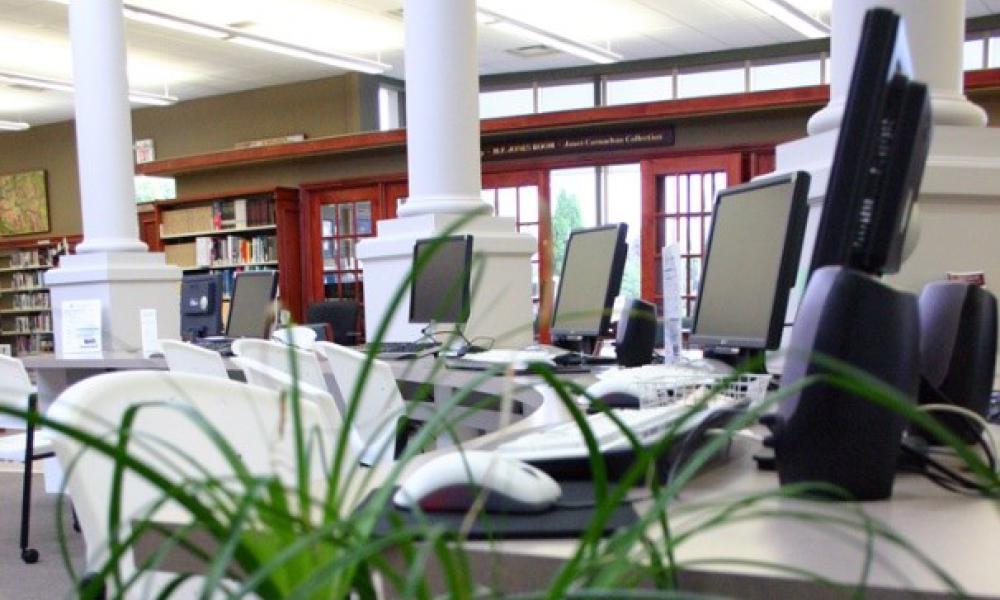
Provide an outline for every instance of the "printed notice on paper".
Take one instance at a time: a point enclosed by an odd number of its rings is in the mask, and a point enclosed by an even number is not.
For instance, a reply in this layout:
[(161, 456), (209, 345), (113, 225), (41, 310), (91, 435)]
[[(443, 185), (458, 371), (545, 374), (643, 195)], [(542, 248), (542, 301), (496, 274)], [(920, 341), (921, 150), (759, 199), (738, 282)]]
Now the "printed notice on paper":
[(101, 301), (96, 299), (91, 300), (66, 300), (61, 303), (61, 346), (59, 350), (62, 355), (101, 355), (102, 345)]
[(157, 322), (157, 309), (140, 309), (140, 325), (142, 352), (143, 358), (150, 358), (153, 354), (162, 352), (158, 337)]

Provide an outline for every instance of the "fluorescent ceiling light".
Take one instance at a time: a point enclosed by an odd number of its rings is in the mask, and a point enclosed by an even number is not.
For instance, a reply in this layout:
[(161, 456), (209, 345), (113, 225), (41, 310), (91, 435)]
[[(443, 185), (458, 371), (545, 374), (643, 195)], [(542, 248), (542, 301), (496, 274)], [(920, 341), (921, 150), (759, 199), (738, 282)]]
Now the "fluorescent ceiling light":
[[(14, 85), (38, 89), (52, 90), (73, 93), (75, 89), (72, 82), (38, 77), (17, 73), (0, 72), (0, 84)], [(129, 100), (134, 103), (157, 106), (167, 106), (177, 102), (178, 98), (169, 95), (135, 91), (129, 90)]]
[[(348, 54), (323, 51), (247, 32), (234, 28), (202, 22), (126, 3), (123, 3), (123, 16), (129, 19), (182, 32), (231, 42), (267, 51), (349, 70), (373, 74), (380, 74), (390, 69), (392, 65)], [(69, 0), (52, 0), (66, 5)]]
[(570, 54), (601, 64), (609, 64), (623, 59), (622, 55), (589, 43), (577, 41), (492, 11), (480, 8), (477, 11), (477, 22), (517, 36), (524, 37)]
[(30, 124), (25, 122), (14, 121), (0, 120), (0, 130), (9, 131), (21, 131), (26, 130), (30, 128)]
[(785, 0), (744, 0), (748, 3), (809, 38), (821, 38), (830, 36), (830, 28), (824, 23), (799, 9)]

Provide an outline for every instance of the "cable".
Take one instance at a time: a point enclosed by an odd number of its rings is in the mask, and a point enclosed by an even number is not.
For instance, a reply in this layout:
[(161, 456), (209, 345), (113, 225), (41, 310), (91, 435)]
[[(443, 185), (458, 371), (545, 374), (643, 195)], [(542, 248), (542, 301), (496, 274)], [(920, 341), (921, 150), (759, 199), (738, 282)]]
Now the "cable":
[[(956, 414), (964, 417), (980, 425), (981, 429), (980, 437), (980, 444), (986, 454), (991, 470), (999, 473), (996, 457), (1000, 456), (1000, 448), (988, 422), (980, 415), (968, 409), (956, 405), (946, 404), (926, 404), (918, 407), (918, 410), (929, 413), (938, 412), (942, 412)], [(985, 443), (984, 438), (989, 440), (989, 444)]]

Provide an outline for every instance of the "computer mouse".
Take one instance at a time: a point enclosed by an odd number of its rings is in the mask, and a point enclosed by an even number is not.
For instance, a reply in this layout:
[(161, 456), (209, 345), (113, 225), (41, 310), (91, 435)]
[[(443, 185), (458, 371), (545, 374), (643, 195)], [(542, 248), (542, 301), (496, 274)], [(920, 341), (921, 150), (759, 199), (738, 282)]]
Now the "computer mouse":
[(633, 409), (639, 409), (641, 405), (639, 387), (633, 382), (611, 379), (602, 379), (590, 385), (586, 390), (591, 397), (601, 400), (608, 408)]
[(535, 513), (547, 510), (559, 499), (561, 492), (559, 484), (544, 472), (523, 462), (488, 451), (454, 451), (429, 460), (406, 476), (392, 499), (397, 508), (408, 510), (417, 506), (425, 512), (467, 511), (482, 493), (486, 493), (483, 507), (486, 512), (499, 513)]

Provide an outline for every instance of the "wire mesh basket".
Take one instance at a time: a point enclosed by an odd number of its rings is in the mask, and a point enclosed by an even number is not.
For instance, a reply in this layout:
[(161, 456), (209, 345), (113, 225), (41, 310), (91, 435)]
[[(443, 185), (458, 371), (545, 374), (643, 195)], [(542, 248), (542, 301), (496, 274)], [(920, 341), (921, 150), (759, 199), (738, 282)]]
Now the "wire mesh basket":
[(693, 404), (707, 402), (710, 407), (726, 406), (731, 407), (752, 405), (763, 400), (767, 393), (771, 378), (769, 374), (744, 374), (737, 376), (725, 375), (694, 375), (687, 377), (673, 377), (668, 380), (635, 382), (631, 383), (643, 409), (680, 403)]

